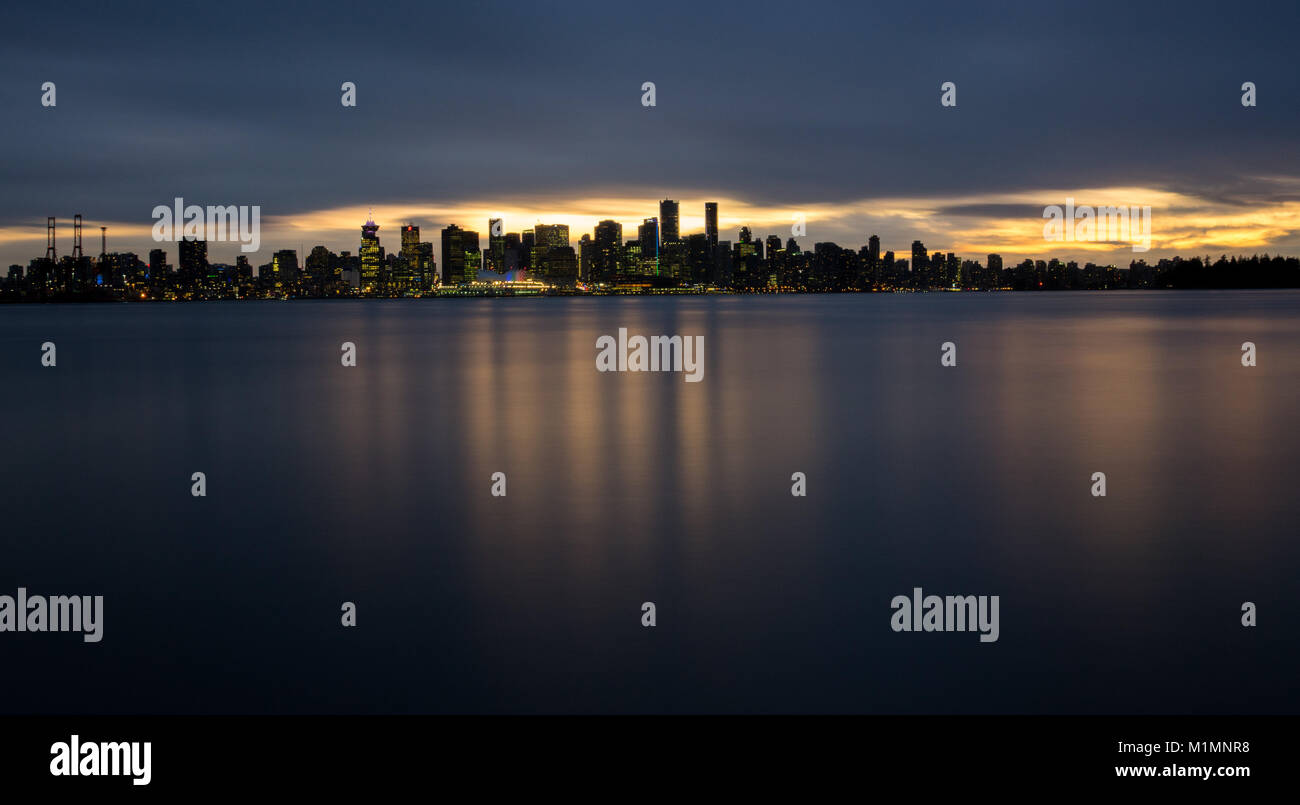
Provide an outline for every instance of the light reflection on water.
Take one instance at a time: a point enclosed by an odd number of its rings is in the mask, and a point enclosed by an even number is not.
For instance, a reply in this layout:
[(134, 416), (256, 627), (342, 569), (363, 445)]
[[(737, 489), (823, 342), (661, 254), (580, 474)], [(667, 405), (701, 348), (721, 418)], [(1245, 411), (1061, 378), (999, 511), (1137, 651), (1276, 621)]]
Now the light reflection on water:
[[(8, 711), (215, 712), (458, 711), (1297, 712), (1296, 649), (1296, 471), (1300, 440), (1292, 423), (1300, 401), (1300, 293), (1184, 292), (490, 300), (122, 306), (13, 306), (0, 310), (0, 370), (6, 395), (6, 546), (0, 588), (106, 595), (106, 639), (99, 651), (55, 635), (5, 635), (13, 680), (32, 695)], [(1001, 595), (1001, 640), (985, 645), (969, 634), (893, 634), (888, 600), (917, 586), (933, 593)], [(687, 384), (680, 374), (597, 373), (595, 339), (622, 327), (634, 333), (704, 335), (704, 382)], [(59, 367), (39, 368), (38, 344), (58, 342)], [(358, 629), (338, 626), (340, 602), (358, 602)], [(1239, 605), (1259, 603), (1261, 627), (1241, 628)], [(209, 498), (189, 497), (189, 474), (207, 472)], [(640, 603), (657, 602), (659, 626), (640, 628)], [(359, 366), (339, 366), (340, 342), (357, 343)], [(958, 367), (939, 366), (941, 342), (958, 343)], [(1243, 340), (1259, 345), (1259, 367), (1240, 367)], [(508, 473), (508, 497), (488, 495), (494, 471)], [(808, 497), (790, 497), (792, 472), (808, 474)], [(1090, 497), (1092, 472), (1107, 473), (1108, 497)]]

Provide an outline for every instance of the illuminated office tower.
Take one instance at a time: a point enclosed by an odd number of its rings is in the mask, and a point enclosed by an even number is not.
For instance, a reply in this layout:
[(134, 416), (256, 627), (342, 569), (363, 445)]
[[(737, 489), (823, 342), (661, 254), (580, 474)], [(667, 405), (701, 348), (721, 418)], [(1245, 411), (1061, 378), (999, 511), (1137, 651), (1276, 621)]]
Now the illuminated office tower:
[(534, 244), (536, 248), (556, 248), (569, 246), (569, 225), (551, 225), (539, 224), (534, 227), (535, 240)]
[(480, 242), (479, 233), (475, 231), (465, 230), (461, 233), (461, 239), (464, 256), (464, 264), (461, 282), (469, 283), (477, 281), (479, 270), (482, 264), (482, 253), (480, 249)]
[(621, 266), (622, 271), (631, 274), (638, 274), (642, 273), (641, 244), (641, 240), (627, 240), (624, 245)]
[(769, 263), (773, 261), (777, 258), (777, 254), (782, 248), (782, 242), (779, 235), (769, 235), (766, 239), (766, 247), (765, 252), (766, 258)]
[(660, 244), (673, 243), (680, 241), (679, 218), (679, 201), (666, 199), (660, 202), (659, 208), (660, 240)]
[(487, 254), (487, 268), (499, 274), (504, 274), (506, 270), (506, 238), (502, 219), (489, 219), (489, 244)]
[(397, 278), (395, 284), (399, 290), (408, 291), (425, 287), (423, 278), (424, 274), (424, 266), (421, 259), (419, 235), (420, 231), (418, 226), (409, 223), (401, 228), (401, 276)]
[(417, 247), (420, 269), (419, 281), (421, 290), (427, 291), (439, 284), (434, 257), (433, 244), (429, 242), (420, 242)]
[(766, 279), (761, 270), (759, 264), (761, 257), (760, 253), (761, 243), (753, 241), (751, 230), (747, 227), (741, 227), (738, 236), (738, 241), (732, 246), (732, 281), (737, 287), (748, 288), (759, 287), (760, 283), (765, 284)]
[(579, 242), (578, 253), (578, 278), (584, 282), (591, 282), (594, 270), (596, 250), (591, 235), (583, 234)]
[(659, 223), (657, 218), (646, 218), (638, 229), (638, 236), (643, 273), (658, 274)]
[(418, 266), (420, 230), (418, 226), (409, 223), (401, 229), (401, 255), (412, 268)]
[(382, 252), (378, 235), (379, 226), (375, 224), (372, 215), (362, 227), (362, 236), (359, 249), (360, 265), (360, 287), (363, 292), (372, 293), (378, 291), (381, 283), (381, 266), (383, 261)]
[(293, 250), (281, 250), (274, 253), (271, 265), (271, 283), (277, 289), (287, 291), (293, 289), (297, 282), (298, 266), (297, 252)]
[(710, 247), (716, 249), (718, 242), (718, 204), (715, 202), (706, 202), (705, 207), (705, 221), (706, 235)]
[(553, 274), (567, 276), (569, 267), (565, 256), (564, 266), (552, 266), (549, 261), (550, 254), (569, 247), (569, 227), (565, 225), (553, 225), (537, 224), (534, 228), (534, 239), (533, 252), (531, 261), (535, 278), (545, 280), (550, 280)]

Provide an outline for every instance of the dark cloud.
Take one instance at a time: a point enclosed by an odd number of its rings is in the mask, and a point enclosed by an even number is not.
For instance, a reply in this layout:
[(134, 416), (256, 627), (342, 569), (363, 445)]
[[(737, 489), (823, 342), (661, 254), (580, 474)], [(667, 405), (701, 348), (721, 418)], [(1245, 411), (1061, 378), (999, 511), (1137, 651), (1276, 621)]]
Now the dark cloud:
[[(1293, 55), (1299, 12), (1294, 4), (1194, 2), (1100, 7), (1040, 3), (953, 3), (416, 3), (28, 4), (7, 9), (0, 137), (5, 149), (0, 226), (40, 224), (46, 214), (146, 223), (153, 206), (179, 195), (201, 203), (261, 204), (267, 215), (379, 202), (583, 193), (594, 187), (673, 189), (683, 197), (708, 189), (761, 204), (793, 205), (877, 197), (950, 197), (977, 192), (1108, 185), (1155, 186), (1231, 199), (1275, 192), (1293, 199), (1295, 186), (1258, 184), (1253, 177), (1293, 174), (1300, 91)], [(938, 86), (948, 79), (958, 84), (958, 107), (941, 109)], [(1259, 108), (1240, 107), (1240, 84), (1248, 79), (1259, 85)], [(338, 103), (343, 80), (358, 84), (359, 107), (347, 110)], [(41, 82), (57, 82), (58, 108), (39, 106)], [(657, 83), (658, 107), (640, 106), (641, 82)]]
[(973, 204), (953, 205), (941, 207), (936, 210), (936, 214), (946, 217), (994, 218), (1003, 217), (1031, 218), (1042, 217), (1043, 205), (1010, 204), (998, 203), (987, 203), (985, 204)]

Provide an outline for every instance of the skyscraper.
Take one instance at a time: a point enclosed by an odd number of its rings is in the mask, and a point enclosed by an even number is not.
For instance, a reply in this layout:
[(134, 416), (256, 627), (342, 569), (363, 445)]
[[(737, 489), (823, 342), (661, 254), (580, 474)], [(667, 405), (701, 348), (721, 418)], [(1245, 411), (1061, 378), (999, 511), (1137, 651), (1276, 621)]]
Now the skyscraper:
[(417, 266), (418, 262), (419, 237), (420, 233), (419, 227), (413, 224), (408, 224), (402, 227), (401, 236), (401, 255), (413, 269)]
[(674, 243), (680, 241), (679, 218), (679, 201), (666, 199), (660, 202), (659, 209), (659, 217), (660, 243)]
[(911, 270), (911, 279), (914, 286), (921, 288), (928, 287), (929, 274), (928, 269), (928, 256), (926, 248), (920, 240), (915, 240), (912, 245)]
[(479, 232), (464, 229), (461, 233), (461, 244), (463, 251), (464, 264), (460, 282), (468, 283), (476, 281), (478, 277), (478, 272), (482, 264), (482, 254), (480, 243)]
[(206, 275), (207, 265), (207, 254), (206, 241), (184, 238), (178, 244), (178, 270), (183, 285), (191, 285), (198, 282), (200, 278)]
[(499, 274), (504, 274), (506, 270), (505, 263), (506, 239), (504, 231), (504, 223), (501, 218), (489, 219), (489, 228), (487, 258), (487, 268)]
[(526, 272), (531, 272), (533, 269), (532, 257), (535, 245), (535, 231), (531, 228), (521, 233), (520, 237), (519, 258), (520, 262), (519, 267)]
[(564, 224), (552, 225), (538, 224), (534, 227), (535, 247), (540, 248), (556, 248), (569, 246), (569, 226)]
[(612, 220), (603, 220), (596, 225), (593, 239), (595, 251), (591, 276), (586, 278), (588, 281), (601, 282), (607, 281), (619, 271), (623, 233), (622, 224)]
[(162, 249), (154, 249), (149, 252), (149, 273), (151, 281), (156, 283), (167, 273), (166, 264), (166, 252)]
[(442, 285), (453, 286), (460, 283), (464, 279), (465, 259), (463, 231), (454, 223), (441, 230), (442, 264)]
[(522, 251), (522, 241), (519, 233), (505, 233), (504, 240), (503, 265), (502, 270), (511, 279), (515, 279), (518, 271), (525, 266)]
[(996, 288), (1001, 287), (1002, 283), (1003, 261), (1001, 254), (992, 253), (987, 256), (987, 279), (989, 287)]
[[(567, 225), (553, 225), (537, 224), (534, 228), (534, 241), (532, 262), (534, 274), (544, 280), (550, 280), (562, 276), (567, 279), (569, 272), (569, 255), (574, 255), (569, 245), (569, 229)], [(563, 261), (563, 265), (551, 265), (550, 256), (554, 251), (557, 255), (557, 259)], [(576, 256), (573, 256), (574, 269), (572, 273), (576, 279)], [(568, 255), (560, 256), (560, 250), (569, 249)]]
[(271, 265), (271, 283), (274, 288), (287, 292), (295, 289), (298, 278), (298, 260), (296, 250), (279, 250), (274, 253)]
[(641, 259), (644, 269), (651, 273), (657, 273), (658, 265), (659, 223), (656, 218), (646, 218), (638, 229)]
[(363, 292), (377, 292), (381, 283), (381, 273), (382, 255), (378, 233), (379, 226), (375, 224), (371, 215), (362, 227), (362, 236), (359, 249), (360, 265), (360, 287)]
[(718, 206), (717, 202), (705, 202), (705, 219), (706, 237), (711, 248), (716, 248), (718, 244)]
[(324, 246), (318, 245), (311, 250), (304, 260), (304, 275), (305, 283), (309, 292), (315, 294), (323, 293), (332, 283), (332, 272), (336, 262), (335, 255)]
[(424, 266), (421, 259), (419, 240), (420, 231), (418, 226), (408, 223), (401, 228), (401, 248), (400, 253), (401, 259), (399, 269), (401, 276), (393, 279), (392, 284), (401, 290), (408, 291), (423, 287)]

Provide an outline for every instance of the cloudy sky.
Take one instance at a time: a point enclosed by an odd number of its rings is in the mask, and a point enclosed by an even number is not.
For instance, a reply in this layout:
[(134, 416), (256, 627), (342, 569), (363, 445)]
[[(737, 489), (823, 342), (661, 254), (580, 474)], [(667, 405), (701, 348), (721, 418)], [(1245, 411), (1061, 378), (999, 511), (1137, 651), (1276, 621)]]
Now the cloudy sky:
[[(1032, 3), (913, 2), (876, 3), (337, 3), (30, 3), (7, 8), (0, 88), (3, 192), (0, 198), (0, 263), (23, 263), (44, 253), (46, 215), (60, 219), (59, 254), (71, 251), (71, 215), (86, 217), (88, 253), (98, 254), (98, 226), (109, 225), (109, 250), (149, 251), (153, 207), (173, 202), (261, 206), (263, 263), (276, 248), (355, 249), (370, 207), (391, 249), (399, 222), (414, 221), (437, 246), (436, 229), (453, 222), (485, 232), (489, 215), (504, 215), (509, 232), (541, 222), (571, 224), (574, 240), (602, 217), (624, 221), (626, 234), (666, 196), (682, 200), (682, 232), (701, 231), (704, 200), (719, 200), (725, 239), (742, 225), (788, 237), (794, 215), (807, 216), (805, 247), (826, 239), (857, 247), (873, 232), (900, 255), (919, 237), (931, 248), (962, 253), (1075, 257), (1125, 265), (1135, 256), (1128, 245), (1043, 241), (1043, 207), (1063, 203), (1151, 205), (1153, 245), (1147, 256), (1300, 251), (1300, 74), (1295, 61), (1300, 9), (1294, 2)], [(357, 84), (357, 107), (342, 107), (340, 84)], [(940, 84), (955, 82), (957, 106), (942, 107)], [(213, 259), (232, 262), (237, 246), (214, 243)], [(41, 85), (56, 84), (57, 107), (41, 106)], [(1257, 107), (1243, 107), (1241, 85), (1257, 85)], [(641, 85), (655, 82), (657, 106), (643, 107)]]

